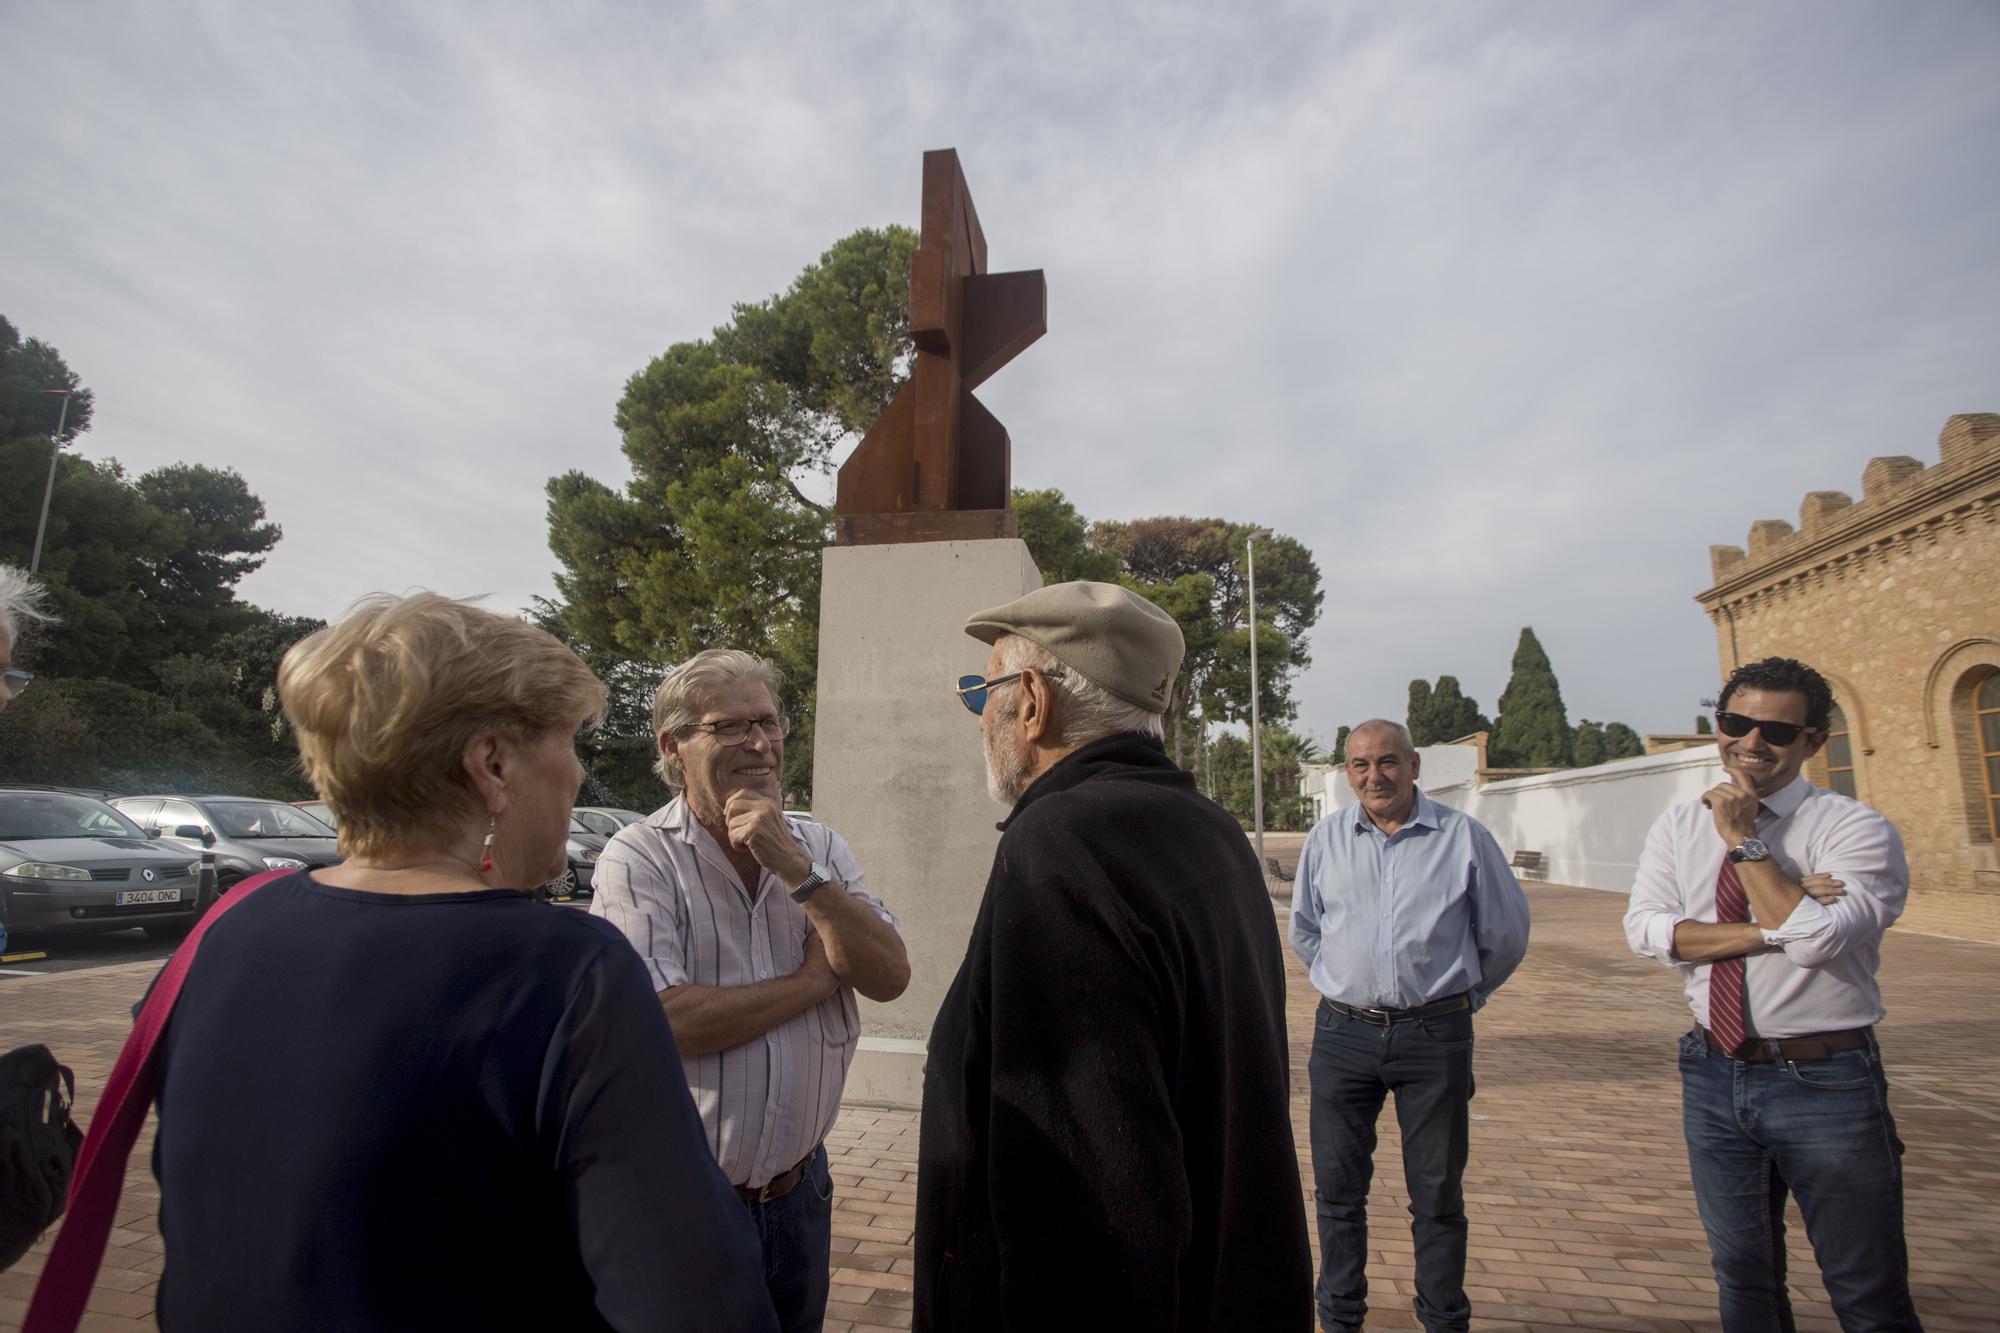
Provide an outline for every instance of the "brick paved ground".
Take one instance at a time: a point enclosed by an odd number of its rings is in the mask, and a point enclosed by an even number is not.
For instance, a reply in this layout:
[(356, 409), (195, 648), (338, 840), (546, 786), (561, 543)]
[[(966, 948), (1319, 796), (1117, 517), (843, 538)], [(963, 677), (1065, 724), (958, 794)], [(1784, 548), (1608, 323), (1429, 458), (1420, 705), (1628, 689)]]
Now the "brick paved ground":
[[(1472, 1236), (1469, 1283), (1479, 1330), (1572, 1329), (1696, 1330), (1715, 1326), (1712, 1289), (1679, 1134), (1674, 1040), (1689, 1022), (1673, 975), (1626, 953), (1618, 923), (1623, 900), (1613, 894), (1533, 885), (1536, 935), (1528, 964), (1480, 1021), (1472, 1164), (1466, 1181)], [(1892, 1013), (1882, 1032), (1906, 1157), (1912, 1270), (1920, 1311), (1933, 1333), (2000, 1327), (2000, 1079), (1990, 1055), (2000, 1041), (2000, 956), (1991, 944), (1894, 931), (1885, 945), (1884, 980)], [(830, 1138), (839, 1193), (830, 1330), (907, 1328), (917, 1128), (915, 1114), (848, 1107)], [(93, 1106), (124, 1026), (124, 1013), (152, 970), (148, 964), (32, 979), (0, 979), (0, 1047), (44, 1039), (78, 1068), (84, 1106)], [(86, 1330), (150, 1327), (151, 1291), (162, 1261), (153, 1222), (158, 1202), (142, 1143)], [(1384, 1115), (1370, 1267), (1378, 1328), (1408, 1328), (1411, 1258), (1392, 1116)], [(1306, 1159), (1305, 1059), (1314, 995), (1295, 966), (1290, 994), (1296, 1143)], [(1802, 1329), (1834, 1328), (1794, 1211), (1791, 1267)], [(45, 1243), (0, 1279), (0, 1329), (17, 1328)]]

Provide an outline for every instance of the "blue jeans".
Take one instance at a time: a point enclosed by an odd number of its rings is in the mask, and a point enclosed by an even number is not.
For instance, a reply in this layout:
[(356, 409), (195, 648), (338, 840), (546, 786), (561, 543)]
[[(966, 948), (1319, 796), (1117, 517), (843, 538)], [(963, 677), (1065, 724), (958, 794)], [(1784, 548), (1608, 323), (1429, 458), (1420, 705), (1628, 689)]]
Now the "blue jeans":
[(822, 1328), (828, 1296), (832, 1186), (827, 1153), (823, 1145), (814, 1154), (801, 1181), (783, 1195), (766, 1203), (745, 1203), (761, 1241), (767, 1286), (783, 1333), (817, 1333)]
[(1468, 1156), (1470, 1099), (1473, 1095), (1473, 1019), (1469, 1009), (1383, 1028), (1349, 1017), (1320, 1002), (1308, 1068), (1311, 1090), (1309, 1125), (1322, 1265), (1314, 1293), (1321, 1325), (1328, 1330), (1360, 1329), (1367, 1310), (1367, 1198), (1372, 1178), (1377, 1118), (1388, 1093), (1393, 1092), (1403, 1140), (1403, 1163), (1415, 1252), (1416, 1313), (1429, 1333), (1459, 1333), (1469, 1327), (1470, 1307), (1463, 1287), (1468, 1233), (1461, 1184)]
[(1810, 1062), (1745, 1062), (1712, 1052), (1698, 1028), (1680, 1039), (1684, 1125), (1695, 1192), (1711, 1252), (1726, 1333), (1792, 1332), (1794, 1323), (1786, 1288), (1785, 1198), (1796, 1197), (1834, 1311), (1847, 1332), (1920, 1329), (1908, 1287), (1902, 1197), (1901, 1144), (1887, 1104), (1887, 1086), (1876, 1044)]

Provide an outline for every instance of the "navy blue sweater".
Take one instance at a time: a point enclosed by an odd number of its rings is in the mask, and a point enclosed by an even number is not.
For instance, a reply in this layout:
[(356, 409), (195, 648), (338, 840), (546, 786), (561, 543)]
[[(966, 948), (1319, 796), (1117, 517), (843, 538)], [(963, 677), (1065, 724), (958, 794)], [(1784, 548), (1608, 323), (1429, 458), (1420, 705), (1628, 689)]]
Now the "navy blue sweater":
[(663, 1011), (626, 939), (605, 922), (506, 891), (402, 896), (329, 888), (300, 872), (259, 888), (206, 935), (165, 1037), (155, 1152), (166, 1263), (157, 1303), (162, 1328), (191, 1330), (510, 1329), (729, 1330), (774, 1328), (756, 1235), (709, 1151)]

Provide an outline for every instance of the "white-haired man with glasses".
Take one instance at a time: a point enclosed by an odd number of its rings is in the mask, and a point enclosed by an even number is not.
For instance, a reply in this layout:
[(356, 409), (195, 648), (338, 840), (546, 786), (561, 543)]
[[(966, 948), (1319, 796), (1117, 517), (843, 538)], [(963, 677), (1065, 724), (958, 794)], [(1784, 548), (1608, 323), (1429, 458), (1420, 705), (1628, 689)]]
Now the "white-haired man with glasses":
[(710, 648), (669, 674), (654, 698), (657, 771), (675, 795), (667, 805), (615, 835), (596, 865), (591, 910), (621, 929), (646, 963), (675, 1036), (711, 1148), (752, 1215), (765, 1250), (767, 1284), (783, 1330), (819, 1330), (828, 1297), (832, 1185), (823, 1140), (835, 1119), (860, 1030), (855, 992), (881, 1002), (895, 999), (909, 983), (909, 964), (895, 916), (864, 887), (863, 875), (843, 838), (831, 829), (782, 812), (780, 784), (786, 723), (777, 701), (778, 679), (772, 664), (742, 651)]

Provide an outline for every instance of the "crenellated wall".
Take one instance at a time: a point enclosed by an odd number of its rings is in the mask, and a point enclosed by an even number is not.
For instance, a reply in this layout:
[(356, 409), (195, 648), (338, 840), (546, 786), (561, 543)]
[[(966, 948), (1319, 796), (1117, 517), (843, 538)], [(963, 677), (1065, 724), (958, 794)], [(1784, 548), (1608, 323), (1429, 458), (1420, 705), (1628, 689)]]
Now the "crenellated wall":
[(1818, 668), (1833, 683), (1850, 726), (1858, 795), (1896, 821), (1909, 847), (1915, 889), (2000, 890), (2000, 850), (1989, 827), (1982, 749), (1974, 732), (1970, 695), (1985, 675), (2000, 669), (2000, 412), (1951, 416), (1940, 435), (1937, 464), (1902, 455), (1877, 457), (1863, 471), (1859, 501), (1840, 491), (1812, 491), (1802, 499), (1797, 526), (1777, 518), (1753, 522), (1742, 546), (1711, 546), (1712, 587), (1697, 596), (1716, 628), (1721, 669), (1774, 654), (1799, 658)]

